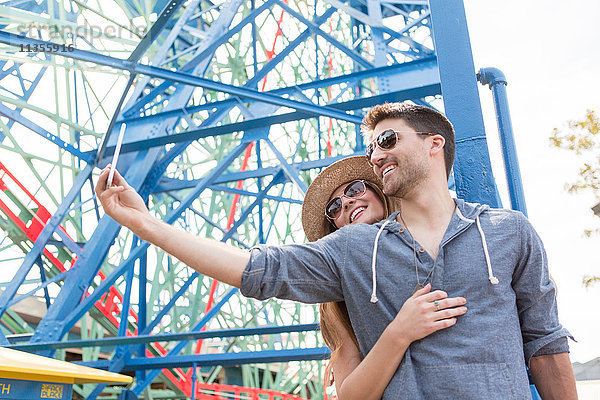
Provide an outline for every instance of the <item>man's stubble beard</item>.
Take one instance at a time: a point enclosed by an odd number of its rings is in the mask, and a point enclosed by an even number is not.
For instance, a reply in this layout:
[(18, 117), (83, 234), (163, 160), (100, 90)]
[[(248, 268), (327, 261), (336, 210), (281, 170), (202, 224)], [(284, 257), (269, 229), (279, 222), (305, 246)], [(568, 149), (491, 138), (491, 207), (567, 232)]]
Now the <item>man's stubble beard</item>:
[(428, 165), (420, 160), (409, 159), (404, 156), (401, 162), (397, 157), (393, 158), (397, 165), (396, 170), (392, 171), (390, 177), (384, 180), (383, 189), (384, 194), (394, 197), (403, 198), (405, 197), (422, 183), (429, 175)]

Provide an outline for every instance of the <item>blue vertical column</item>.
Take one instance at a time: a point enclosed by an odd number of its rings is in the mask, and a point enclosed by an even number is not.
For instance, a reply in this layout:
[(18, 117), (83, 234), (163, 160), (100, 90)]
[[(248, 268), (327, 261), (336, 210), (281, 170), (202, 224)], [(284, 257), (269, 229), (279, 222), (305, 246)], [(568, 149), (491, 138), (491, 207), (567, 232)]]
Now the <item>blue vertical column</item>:
[[(147, 249), (140, 258), (138, 263), (139, 267), (139, 287), (138, 330), (138, 335), (145, 331), (147, 324), (147, 296), (146, 292), (147, 284)], [(142, 358), (146, 357), (145, 351), (147, 347), (143, 344), (139, 344), (137, 351), (137, 357)], [(146, 370), (136, 370), (136, 381), (142, 381), (146, 379)]]
[(462, 0), (430, 0), (433, 36), (438, 62), (445, 113), (454, 126), (456, 134), (456, 157), (454, 167), (454, 174), (457, 196), (467, 201), (484, 203), (494, 207), (500, 207), (500, 200), (492, 172), (483, 119), (464, 8)]
[[(433, 36), (438, 62), (445, 113), (454, 126), (456, 134), (456, 158), (454, 168), (457, 195), (465, 200), (488, 204), (493, 207), (500, 207), (501, 203), (492, 172), (478, 91), (477, 83), (465, 14), (462, 0), (429, 0), (432, 18)], [(534, 400), (541, 398), (532, 384), (530, 388)]]
[(527, 216), (527, 212), (523, 187), (517, 154), (509, 108), (506, 90), (507, 81), (502, 71), (496, 68), (481, 68), (478, 74), (478, 79), (481, 84), (489, 86), (492, 91), (499, 133), (501, 142), (511, 206), (512, 209), (521, 211)]

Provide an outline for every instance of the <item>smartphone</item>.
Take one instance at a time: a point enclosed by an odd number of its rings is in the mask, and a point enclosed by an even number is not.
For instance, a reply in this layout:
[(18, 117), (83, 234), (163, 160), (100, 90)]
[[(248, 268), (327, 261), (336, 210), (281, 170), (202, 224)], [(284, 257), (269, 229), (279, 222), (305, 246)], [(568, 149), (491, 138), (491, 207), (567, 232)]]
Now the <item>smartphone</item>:
[(114, 178), (114, 174), (116, 167), (122, 143), (124, 134), (126, 128), (126, 124), (122, 122), (116, 145), (111, 164), (111, 168), (109, 174), (106, 186), (107, 188), (111, 187)]

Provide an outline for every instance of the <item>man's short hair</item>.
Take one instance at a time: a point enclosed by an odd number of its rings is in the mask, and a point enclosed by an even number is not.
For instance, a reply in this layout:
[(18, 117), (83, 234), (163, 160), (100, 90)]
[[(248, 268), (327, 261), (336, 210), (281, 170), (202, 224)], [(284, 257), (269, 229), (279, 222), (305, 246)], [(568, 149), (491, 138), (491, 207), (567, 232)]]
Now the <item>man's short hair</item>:
[(455, 138), (453, 126), (449, 120), (441, 113), (431, 108), (423, 106), (406, 103), (389, 103), (385, 102), (370, 109), (363, 120), (363, 132), (369, 134), (374, 130), (376, 125), (380, 122), (387, 119), (402, 119), (413, 129), (418, 132), (430, 132), (438, 134), (444, 137), (445, 141), (444, 150), (444, 157), (447, 177), (449, 177), (453, 165), (455, 154)]

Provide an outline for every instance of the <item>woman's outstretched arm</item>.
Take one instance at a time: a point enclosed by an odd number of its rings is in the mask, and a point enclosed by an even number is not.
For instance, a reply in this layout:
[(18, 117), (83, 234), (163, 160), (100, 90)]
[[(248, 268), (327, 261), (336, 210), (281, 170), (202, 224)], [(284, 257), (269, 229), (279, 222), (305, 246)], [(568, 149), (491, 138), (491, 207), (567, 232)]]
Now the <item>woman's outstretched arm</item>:
[[(386, 328), (372, 349), (362, 361), (359, 351), (347, 330), (339, 320), (332, 321), (332, 326), (340, 336), (342, 343), (337, 356), (333, 362), (333, 366), (336, 389), (339, 400), (380, 400), (385, 390), (401, 362), (409, 345), (414, 341), (422, 338), (438, 330), (447, 328), (455, 324), (457, 317), (464, 314), (468, 309), (463, 305), (467, 302), (463, 297), (448, 298), (446, 293), (438, 290), (430, 293), (431, 287), (429, 283), (425, 288), (416, 291), (404, 304), (393, 321)], [(436, 308), (435, 301), (439, 302)]]

